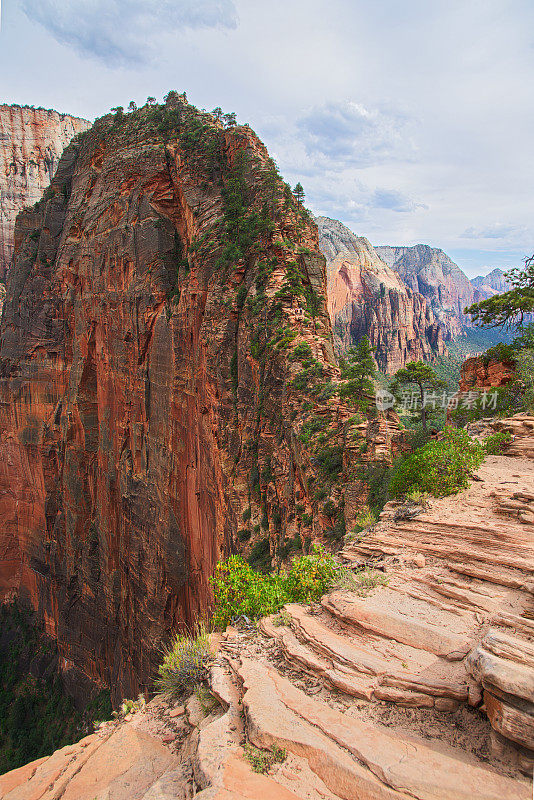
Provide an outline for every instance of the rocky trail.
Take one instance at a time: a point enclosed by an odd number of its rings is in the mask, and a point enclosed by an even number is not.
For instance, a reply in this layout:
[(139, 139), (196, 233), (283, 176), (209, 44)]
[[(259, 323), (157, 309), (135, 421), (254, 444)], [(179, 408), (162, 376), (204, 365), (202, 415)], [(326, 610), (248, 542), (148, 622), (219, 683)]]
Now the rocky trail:
[[(360, 593), (338, 589), (311, 606), (289, 605), (278, 616), (262, 620), (259, 627), (228, 628), (219, 639), (210, 676), (211, 698), (191, 697), (183, 707), (157, 700), (124, 720), (103, 724), (93, 736), (0, 778), (0, 796), (6, 800), (130, 800), (277, 798), (388, 800), (395, 798), (423, 800), (526, 800), (530, 798), (534, 743), (534, 417), (520, 415), (491, 425), (512, 432), (515, 438), (505, 455), (487, 457), (468, 490), (456, 496), (421, 503), (388, 503), (377, 525), (348, 540), (341, 556), (355, 571), (369, 566), (384, 571), (390, 582)], [(243, 749), (247, 743), (266, 751), (274, 746), (285, 749), (287, 757), (264, 774), (254, 773)]]

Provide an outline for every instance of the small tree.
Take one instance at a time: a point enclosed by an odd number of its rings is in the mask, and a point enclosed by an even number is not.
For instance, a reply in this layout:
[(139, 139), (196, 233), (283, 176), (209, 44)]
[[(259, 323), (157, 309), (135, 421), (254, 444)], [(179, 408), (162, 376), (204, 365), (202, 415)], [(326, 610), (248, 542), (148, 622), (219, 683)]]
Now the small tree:
[(114, 114), (114, 122), (117, 126), (122, 120), (124, 115), (124, 109), (122, 106), (118, 106), (111, 109), (111, 110)]
[(150, 97), (147, 97), (147, 104), (148, 106), (152, 106), (156, 104), (156, 98), (152, 96), (148, 96)]
[(131, 100), (128, 107), (128, 111), (131, 113), (136, 111), (137, 109), (137, 104), (134, 102), (136, 101)]
[(419, 394), (420, 408), (420, 417), (423, 430), (426, 434), (428, 418), (435, 411), (435, 407), (427, 406), (428, 393), (446, 387), (446, 382), (439, 378), (431, 366), (423, 362), (410, 362), (403, 368), (398, 370), (390, 387), (394, 395), (398, 398), (402, 395), (403, 390), (411, 389)]
[(300, 207), (305, 197), (304, 189), (302, 185), (299, 181), (293, 189), (293, 193), (297, 202)]
[(215, 108), (214, 108), (212, 112), (211, 112), (217, 122), (221, 122), (223, 118), (223, 112), (221, 107), (217, 107)]
[(346, 358), (341, 363), (341, 378), (346, 382), (340, 390), (340, 396), (349, 398), (357, 404), (361, 404), (363, 394), (374, 394), (377, 371), (371, 346), (368, 338), (364, 336), (356, 346), (349, 349)]
[(510, 327), (515, 328), (521, 326), (525, 315), (534, 313), (534, 254), (525, 260), (523, 269), (514, 269), (504, 274), (512, 288), (506, 292), (494, 296), (465, 308), (465, 314), (470, 313), (476, 325), (483, 327)]
[(225, 114), (223, 118), (224, 118), (225, 127), (228, 128), (235, 126), (237, 124), (237, 120), (236, 113), (234, 112), (230, 112), (232, 113)]

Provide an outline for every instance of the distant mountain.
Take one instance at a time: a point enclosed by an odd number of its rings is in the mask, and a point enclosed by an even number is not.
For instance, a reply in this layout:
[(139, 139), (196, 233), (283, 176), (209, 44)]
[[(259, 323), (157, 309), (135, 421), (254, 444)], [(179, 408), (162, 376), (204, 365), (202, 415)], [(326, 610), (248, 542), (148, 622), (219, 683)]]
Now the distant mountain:
[(341, 352), (367, 335), (375, 351), (375, 358), (380, 369), (387, 374), (392, 374), (410, 361), (430, 360), (446, 352), (439, 326), (429, 305), (421, 294), (405, 285), (398, 275), (381, 259), (367, 239), (357, 236), (340, 222), (326, 217), (317, 217), (320, 247), (327, 259), (328, 304), (337, 349)]
[(475, 289), (467, 277), (443, 250), (422, 244), (409, 247), (385, 246), (375, 247), (376, 252), (391, 268), (397, 272), (408, 287), (424, 296), (428, 301), (440, 325), (445, 340), (450, 340), (461, 334), (464, 328), (471, 326), (470, 317), (463, 313), (464, 308), (475, 301)]
[(504, 271), (498, 268), (496, 268), (486, 276), (478, 276), (470, 280), (475, 289), (488, 297), (505, 292), (510, 288), (510, 283), (506, 280)]

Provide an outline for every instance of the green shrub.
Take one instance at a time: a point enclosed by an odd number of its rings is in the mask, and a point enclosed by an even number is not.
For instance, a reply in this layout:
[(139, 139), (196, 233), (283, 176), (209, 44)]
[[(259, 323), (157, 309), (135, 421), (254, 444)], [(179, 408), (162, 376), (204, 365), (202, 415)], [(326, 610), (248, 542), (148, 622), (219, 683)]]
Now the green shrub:
[(302, 361), (311, 359), (313, 354), (310, 345), (306, 342), (302, 342), (293, 349), (292, 353), (289, 357), (290, 361), (298, 360)]
[(490, 455), (497, 455), (502, 453), (512, 441), (512, 435), (507, 431), (493, 433), (484, 439), (483, 445), (485, 452)]
[(343, 452), (341, 447), (337, 446), (328, 446), (316, 454), (317, 465), (327, 480), (335, 480), (341, 471), (343, 466)]
[(311, 554), (302, 556), (294, 560), (288, 572), (281, 577), (285, 592), (293, 602), (308, 602), (319, 599), (328, 589), (332, 584), (337, 574), (339, 566), (335, 559), (321, 545), (314, 545)]
[(319, 599), (335, 582), (341, 568), (335, 558), (319, 545), (315, 545), (310, 554), (296, 558), (287, 572), (263, 574), (256, 571), (239, 556), (232, 556), (225, 561), (218, 564), (212, 582), (215, 604), (214, 623), (216, 627), (223, 628), (230, 623), (233, 618), (243, 615), (251, 619), (255, 619), (278, 612), (287, 602), (310, 602)]
[(285, 749), (279, 748), (275, 745), (272, 746), (270, 751), (265, 751), (255, 747), (250, 744), (246, 744), (244, 749), (246, 758), (252, 766), (252, 770), (257, 773), (264, 774), (268, 772), (274, 763), (281, 763), (287, 758), (287, 753)]
[(225, 628), (233, 618), (243, 615), (250, 619), (254, 619), (277, 612), (289, 600), (279, 575), (269, 574), (263, 574), (255, 570), (239, 556), (232, 556), (225, 561), (218, 563), (212, 581), (215, 603), (214, 623), (216, 627)]
[(514, 362), (516, 359), (517, 351), (515, 347), (511, 344), (500, 342), (487, 350), (482, 356), (482, 360), (486, 367), (491, 361), (497, 361), (501, 362), (506, 361)]
[(483, 462), (484, 454), (482, 446), (464, 431), (447, 426), (444, 430), (442, 438), (428, 443), (395, 465), (389, 487), (389, 493), (394, 498), (417, 489), (435, 496), (448, 496), (468, 487), (469, 475)]
[(158, 670), (158, 677), (155, 681), (156, 691), (170, 697), (178, 697), (188, 690), (192, 690), (198, 684), (206, 679), (211, 656), (208, 630), (205, 625), (200, 623), (193, 637), (177, 634), (169, 646), (163, 648), (164, 659)]
[(369, 506), (365, 505), (361, 510), (356, 517), (355, 521), (355, 525), (358, 531), (358, 532), (363, 530), (368, 527), (376, 523), (377, 519), (374, 513), (370, 510)]

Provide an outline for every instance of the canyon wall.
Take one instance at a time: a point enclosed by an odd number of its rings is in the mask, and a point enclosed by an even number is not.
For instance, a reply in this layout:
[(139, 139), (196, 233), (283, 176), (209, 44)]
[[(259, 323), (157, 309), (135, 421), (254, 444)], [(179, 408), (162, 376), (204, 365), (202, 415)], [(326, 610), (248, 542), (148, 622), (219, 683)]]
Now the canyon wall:
[[(13, 266), (8, 275), (6, 303), (0, 330), (1, 453), (0, 480), (0, 598), (27, 597), (59, 644), (64, 666), (113, 687), (114, 697), (132, 696), (152, 682), (163, 640), (174, 630), (190, 626), (210, 607), (210, 577), (217, 559), (239, 549), (266, 548), (268, 561), (279, 562), (289, 541), (305, 543), (329, 535), (334, 520), (323, 513), (320, 499), (335, 503), (338, 534), (356, 513), (365, 491), (349, 455), (367, 437), (365, 460), (388, 457), (393, 424), (361, 423), (344, 450), (343, 441), (355, 413), (320, 388), (338, 380), (326, 300), (325, 260), (319, 251), (316, 226), (282, 181), (261, 142), (247, 126), (227, 130), (172, 92), (166, 105), (103, 118), (65, 150), (46, 200), (18, 216)], [(320, 420), (321, 444), (315, 442), (308, 426)], [(351, 489), (343, 501), (341, 482)]]
[(510, 285), (503, 270), (498, 268), (483, 276), (478, 276), (470, 280), (475, 290), (475, 294), (474, 301), (477, 302), (494, 295), (503, 293), (509, 289)]
[(340, 222), (324, 217), (317, 217), (320, 247), (327, 259), (328, 289), (328, 305), (337, 347), (342, 352), (365, 336), (369, 337), (379, 369), (387, 374), (393, 374), (410, 361), (431, 360), (446, 352), (440, 328), (428, 303), (420, 293), (407, 287), (398, 276), (377, 254), (375, 250), (365, 238), (356, 236)]
[(60, 157), (64, 149), (74, 136), (90, 127), (90, 122), (51, 110), (37, 109), (15, 105), (0, 105), (0, 280), (4, 280), (12, 258), (15, 217), (25, 206), (32, 205), (41, 198), (57, 168)]
[(419, 244), (411, 247), (379, 246), (375, 248), (377, 253), (391, 268), (397, 272), (408, 287), (424, 296), (428, 301), (443, 333), (444, 340), (448, 341), (461, 334), (464, 327), (471, 325), (470, 316), (464, 314), (464, 308), (483, 297), (479, 295), (475, 296), (475, 289), (461, 269), (441, 249)]

